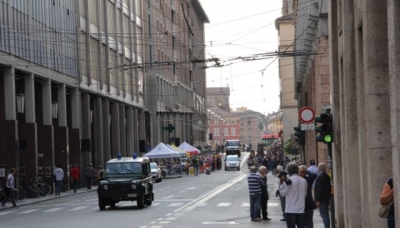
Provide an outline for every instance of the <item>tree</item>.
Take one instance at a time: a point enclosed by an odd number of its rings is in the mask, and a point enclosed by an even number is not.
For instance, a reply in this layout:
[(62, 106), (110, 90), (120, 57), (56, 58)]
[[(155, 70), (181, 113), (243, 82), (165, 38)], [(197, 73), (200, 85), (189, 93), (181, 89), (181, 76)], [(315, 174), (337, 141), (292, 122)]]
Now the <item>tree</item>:
[(292, 145), (292, 140), (287, 140), (284, 144), (284, 153), (288, 155), (298, 155), (299, 153), (299, 152), (298, 148), (294, 145)]

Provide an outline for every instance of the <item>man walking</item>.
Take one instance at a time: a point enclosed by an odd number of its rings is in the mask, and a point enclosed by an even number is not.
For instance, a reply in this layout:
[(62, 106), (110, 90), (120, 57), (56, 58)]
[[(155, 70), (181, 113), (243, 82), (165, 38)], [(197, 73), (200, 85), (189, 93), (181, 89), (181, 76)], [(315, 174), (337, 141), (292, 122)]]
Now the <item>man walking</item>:
[(261, 197), (261, 190), (262, 180), (260, 176), (256, 174), (257, 170), (257, 166), (251, 166), (250, 169), (250, 173), (247, 178), (250, 198), (250, 211), (251, 221), (261, 221), (261, 219), (259, 216), (260, 205)]
[(86, 170), (86, 175), (87, 185), (87, 189), (91, 189), (93, 183), (93, 179), (95, 175), (95, 170), (92, 163), (90, 163)]
[(15, 202), (14, 189), (14, 178), (16, 174), (16, 170), (15, 168), (11, 168), (7, 177), (5, 189), (6, 196), (4, 198), (2, 202), (1, 207), (5, 207), (7, 201), (9, 197), (13, 205), (13, 208), (18, 208), (18, 207)]
[(261, 208), (262, 220), (272, 220), (268, 217), (267, 206), (269, 198), (267, 186), (267, 175), (268, 171), (266, 167), (267, 166), (260, 166), (259, 168), (260, 176), (262, 181), (261, 190), (261, 202), (260, 200)]
[(329, 176), (326, 172), (326, 164), (322, 163), (321, 162), (318, 166), (319, 172), (320, 172), (315, 182), (315, 203), (317, 207), (319, 207), (320, 214), (322, 218), (324, 225), (325, 228), (330, 228), (330, 221), (328, 209), (330, 199), (331, 195), (331, 180)]
[[(288, 221), (286, 220), (285, 209), (285, 203), (286, 205), (285, 197), (280, 194), (279, 189), (278, 187), (278, 190), (276, 192), (276, 197), (279, 197), (281, 205), (281, 209), (283, 214), (283, 218), (279, 221)], [(283, 173), (284, 176), (285, 175), (284, 172), (285, 174), (283, 167), (284, 166), (278, 165), (276, 169), (276, 172), (277, 176), (283, 175), (281, 174), (279, 173)], [(280, 185), (280, 181), (278, 181), (278, 186)]]
[(103, 179), (105, 175), (105, 171), (103, 167), (104, 166), (99, 166), (98, 174), (99, 182)]
[(311, 189), (315, 179), (316, 179), (317, 175), (308, 171), (307, 172), (307, 167), (304, 165), (300, 165), (299, 168), (299, 176), (303, 178), (307, 181), (308, 186), (307, 189), (307, 193), (305, 205), (305, 227), (308, 228), (313, 228), (313, 217), (315, 204), (313, 198)]
[(80, 177), (80, 173), (79, 169), (76, 164), (74, 164), (70, 171), (70, 176), (72, 181), (74, 192), (75, 194), (77, 191), (77, 184)]
[(55, 195), (60, 195), (61, 190), (62, 186), (62, 184), (64, 177), (64, 173), (62, 167), (61, 169), (59, 164), (56, 164), (56, 168), (54, 169), (53, 173), (55, 184)]
[[(307, 193), (307, 181), (304, 179), (298, 176), (299, 170), (297, 163), (289, 163), (287, 167), (287, 171), (290, 177), (281, 176), (280, 180), (282, 184), (279, 186), (281, 195), (286, 197), (285, 211), (287, 222), (287, 227), (290, 228), (304, 228), (305, 226), (304, 216), (305, 210), (305, 200)], [(290, 185), (287, 184), (288, 182), (287, 178), (290, 179), (291, 183)]]

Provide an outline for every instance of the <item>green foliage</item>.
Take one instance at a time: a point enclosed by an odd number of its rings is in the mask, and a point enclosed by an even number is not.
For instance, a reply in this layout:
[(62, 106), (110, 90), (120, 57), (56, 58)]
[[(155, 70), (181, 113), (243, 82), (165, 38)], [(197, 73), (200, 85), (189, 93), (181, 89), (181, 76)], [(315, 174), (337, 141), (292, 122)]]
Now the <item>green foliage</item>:
[(284, 144), (284, 153), (288, 155), (298, 155), (299, 152), (298, 147), (297, 149), (295, 145), (292, 145), (292, 141), (291, 140), (287, 140)]
[(259, 124), (259, 126), (258, 126), (261, 132), (264, 128), (264, 123), (260, 121)]

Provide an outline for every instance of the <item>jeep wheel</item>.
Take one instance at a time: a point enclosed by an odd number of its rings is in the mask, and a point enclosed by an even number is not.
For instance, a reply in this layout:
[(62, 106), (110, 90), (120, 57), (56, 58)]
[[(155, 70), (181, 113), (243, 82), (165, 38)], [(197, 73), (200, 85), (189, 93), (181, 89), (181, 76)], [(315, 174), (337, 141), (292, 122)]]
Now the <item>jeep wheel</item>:
[(99, 209), (101, 210), (105, 210), (106, 206), (105, 204), (105, 200), (103, 198), (99, 198), (99, 203), (98, 201), (99, 205)]
[(137, 204), (138, 208), (142, 209), (143, 207), (144, 209), (145, 201), (144, 197), (145, 199), (144, 195), (139, 195), (141, 196), (138, 196), (137, 200)]
[(113, 200), (110, 204), (110, 207), (114, 208), (116, 206), (116, 202), (114, 201)]
[(151, 206), (152, 204), (153, 198), (153, 194), (151, 191), (146, 197), (146, 205)]

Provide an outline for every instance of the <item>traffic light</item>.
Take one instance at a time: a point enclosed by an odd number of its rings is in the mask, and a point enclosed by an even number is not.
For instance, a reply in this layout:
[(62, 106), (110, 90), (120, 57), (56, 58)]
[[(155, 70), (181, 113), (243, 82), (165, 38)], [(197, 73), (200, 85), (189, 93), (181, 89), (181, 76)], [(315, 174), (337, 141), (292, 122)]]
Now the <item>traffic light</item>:
[(305, 132), (301, 130), (301, 128), (299, 124), (297, 127), (294, 127), (295, 132), (294, 137), (295, 135), (295, 141), (300, 145), (305, 145)]
[(333, 141), (333, 128), (332, 119), (333, 121), (332, 113), (331, 115), (329, 110), (324, 113), (320, 114), (320, 116), (315, 118), (315, 120), (317, 123), (321, 123), (323, 125), (317, 126), (315, 127), (315, 131), (320, 134), (316, 136), (316, 141), (319, 142), (327, 143), (332, 143)]

